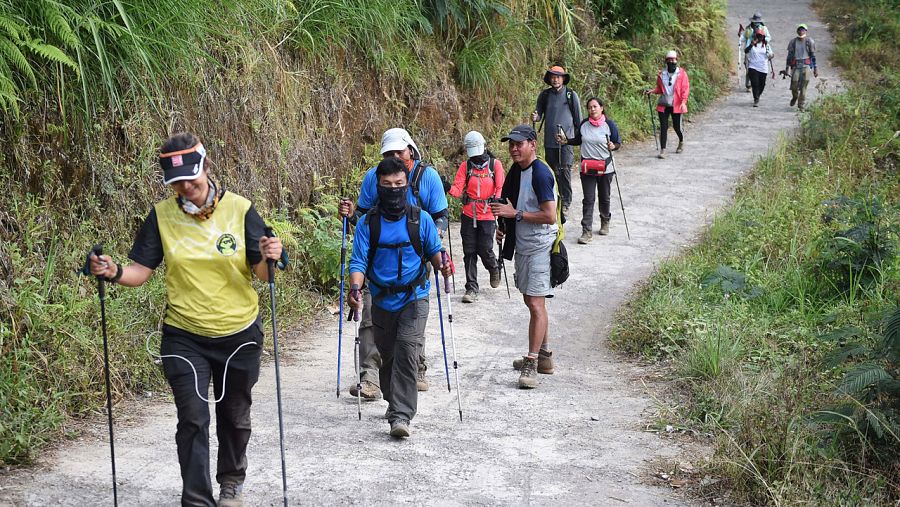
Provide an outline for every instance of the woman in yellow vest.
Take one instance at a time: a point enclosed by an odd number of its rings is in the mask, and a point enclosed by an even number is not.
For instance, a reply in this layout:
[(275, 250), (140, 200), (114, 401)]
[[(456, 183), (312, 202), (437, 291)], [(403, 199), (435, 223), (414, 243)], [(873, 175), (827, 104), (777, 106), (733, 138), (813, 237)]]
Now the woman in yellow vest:
[[(251, 431), (250, 411), (252, 386), (258, 381), (263, 334), (258, 313), (258, 296), (251, 284), (252, 274), (263, 280), (268, 280), (266, 260), (280, 258), (282, 247), (279, 239), (264, 237), (265, 224), (250, 201), (226, 190), (209, 178), (205, 165), (206, 152), (199, 139), (188, 132), (169, 138), (161, 148), (159, 157), (164, 182), (174, 190), (174, 195), (154, 205), (139, 231), (129, 254), (132, 264), (116, 264), (108, 255), (91, 256), (91, 272), (111, 282), (131, 287), (144, 284), (162, 262), (166, 263), (166, 306), (161, 345), (164, 371), (173, 393), (177, 409), (176, 444), (183, 482), (182, 506), (242, 506), (242, 489), (247, 469), (246, 450)], [(214, 387), (219, 448), (216, 479), (220, 486), (218, 505), (214, 499), (210, 476), (209, 447), (209, 411), (206, 397), (211, 379)]]

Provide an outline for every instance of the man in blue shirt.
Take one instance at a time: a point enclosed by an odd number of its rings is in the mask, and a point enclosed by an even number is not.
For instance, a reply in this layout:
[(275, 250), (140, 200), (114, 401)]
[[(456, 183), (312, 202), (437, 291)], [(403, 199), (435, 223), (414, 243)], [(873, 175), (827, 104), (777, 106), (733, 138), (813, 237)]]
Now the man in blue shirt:
[[(408, 174), (408, 182), (407, 199), (412, 205), (417, 206), (431, 216), (441, 238), (448, 227), (448, 204), (440, 177), (434, 168), (425, 164), (415, 143), (408, 132), (401, 128), (392, 128), (384, 132), (381, 142), (381, 153), (384, 159), (396, 158), (402, 161)], [(381, 358), (375, 345), (370, 311), (371, 303), (368, 291), (363, 290), (364, 303), (359, 330), (360, 336), (360, 383), (362, 397), (367, 400), (378, 400), (381, 396), (379, 385), (378, 370), (381, 364)], [(376, 207), (379, 201), (376, 168), (373, 167), (365, 174), (356, 206), (349, 200), (342, 200), (339, 209), (340, 216), (349, 218), (353, 225), (370, 210)], [(417, 387), (420, 391), (428, 391), (424, 346), (420, 351)], [(356, 396), (356, 386), (350, 388), (350, 395)]]
[(437, 229), (430, 215), (411, 205), (408, 200), (408, 183), (405, 165), (400, 159), (391, 157), (382, 161), (376, 168), (378, 204), (356, 227), (350, 264), (350, 293), (348, 300), (351, 307), (359, 311), (363, 305), (360, 287), (368, 280), (372, 302), (371, 311), (375, 343), (381, 358), (379, 377), (381, 389), (389, 404), (387, 415), (391, 427), (390, 434), (395, 437), (409, 437), (409, 424), (417, 410), (417, 382), (418, 361), (428, 315), (430, 282), (426, 262), (449, 278), (452, 267), (442, 264), (441, 243)]

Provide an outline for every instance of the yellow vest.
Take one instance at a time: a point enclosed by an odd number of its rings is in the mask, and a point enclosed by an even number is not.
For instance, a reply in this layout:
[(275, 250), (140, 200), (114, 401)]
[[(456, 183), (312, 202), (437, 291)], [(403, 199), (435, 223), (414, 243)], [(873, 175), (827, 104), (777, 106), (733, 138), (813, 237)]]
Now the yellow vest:
[(245, 329), (254, 322), (258, 314), (258, 296), (251, 284), (251, 271), (246, 258), (244, 221), (251, 204), (249, 200), (227, 191), (209, 218), (204, 221), (197, 220), (181, 210), (174, 196), (155, 204), (166, 269), (167, 305), (165, 319), (166, 324), (206, 337), (220, 337), (230, 335)]

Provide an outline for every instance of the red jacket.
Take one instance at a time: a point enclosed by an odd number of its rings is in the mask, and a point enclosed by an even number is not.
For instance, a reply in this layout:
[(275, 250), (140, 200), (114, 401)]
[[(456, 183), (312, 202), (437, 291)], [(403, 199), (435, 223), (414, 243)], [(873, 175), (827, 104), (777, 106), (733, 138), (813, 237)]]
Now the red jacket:
[[(679, 68), (679, 71), (675, 80), (673, 91), (674, 98), (673, 101), (673, 113), (683, 114), (687, 112), (687, 103), (689, 95), (690, 86), (687, 72), (683, 68)], [(661, 70), (657, 77), (657, 83), (656, 88), (651, 92), (659, 95), (665, 94), (665, 88), (662, 82)], [(665, 107), (661, 105), (657, 105), (657, 112), (665, 112)]]
[[(499, 198), (505, 179), (505, 174), (502, 164), (499, 160), (494, 159), (494, 178), (490, 178), (488, 168), (475, 168), (469, 180), (467, 189), (468, 203), (464, 205), (462, 210), (463, 214), (479, 221), (486, 220), (492, 221), (496, 219), (486, 201), (491, 197)], [(463, 161), (459, 167), (449, 193), (452, 197), (461, 198), (467, 175), (467, 161)]]

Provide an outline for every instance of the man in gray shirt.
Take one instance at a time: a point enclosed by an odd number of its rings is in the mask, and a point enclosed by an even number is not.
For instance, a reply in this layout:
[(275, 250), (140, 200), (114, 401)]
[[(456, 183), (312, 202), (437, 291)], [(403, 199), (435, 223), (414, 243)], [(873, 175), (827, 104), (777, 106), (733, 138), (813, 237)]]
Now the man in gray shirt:
[(792, 93), (791, 106), (797, 105), (800, 111), (804, 110), (806, 88), (810, 79), (810, 72), (814, 77), (818, 77), (815, 54), (815, 42), (807, 36), (808, 28), (806, 24), (800, 24), (797, 29), (797, 37), (791, 40), (787, 48), (786, 69), (791, 71), (791, 81), (790, 88)]
[(564, 215), (572, 202), (571, 169), (574, 158), (572, 146), (559, 145), (556, 139), (560, 127), (567, 138), (574, 138), (575, 129), (581, 122), (582, 118), (579, 98), (576, 92), (567, 87), (571, 77), (562, 66), (551, 66), (544, 76), (544, 82), (550, 86), (539, 94), (535, 110), (531, 118), (535, 122), (541, 121), (547, 125), (544, 131), (544, 143), (545, 159), (555, 173)]

